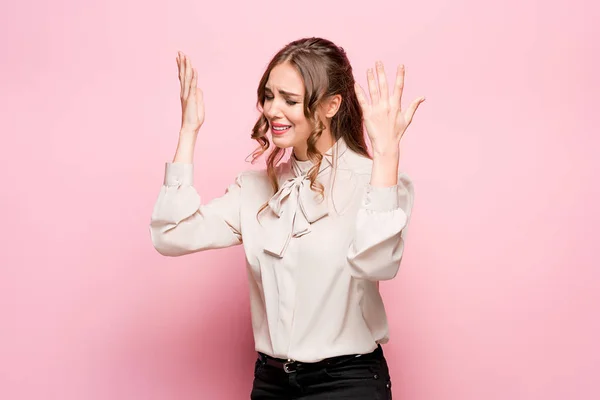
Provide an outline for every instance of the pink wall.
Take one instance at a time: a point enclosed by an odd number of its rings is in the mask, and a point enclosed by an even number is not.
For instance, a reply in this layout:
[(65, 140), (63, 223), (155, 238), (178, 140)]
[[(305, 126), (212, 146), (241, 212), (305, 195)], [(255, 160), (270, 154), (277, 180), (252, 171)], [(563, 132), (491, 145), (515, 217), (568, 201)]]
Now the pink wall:
[(390, 316), (392, 340), (385, 348), (392, 368), (395, 398), (409, 400), (552, 399), (598, 399), (600, 353), (598, 227), (600, 216), (598, 130), (592, 120), (600, 90), (598, 75), (598, 5), (591, 1), (448, 1), (368, 3), (352, 6), (340, 0), (311, 5), (276, 1), (242, 4), (194, 1), (153, 2), (109, 0), (88, 5), (73, 0), (1, 3), (0, 121), (2, 170), (0, 280), (0, 399), (118, 400), (123, 399), (246, 399), (251, 386), (253, 353), (243, 255), (240, 247), (175, 259), (163, 258), (152, 249), (147, 226), (165, 166), (175, 150), (180, 113), (175, 51), (185, 50), (196, 64), (207, 105), (207, 118), (197, 150), (196, 183), (206, 199), (220, 194), (240, 169), (249, 167), (242, 160), (255, 146), (247, 137), (255, 119), (254, 94), (259, 75), (274, 52), (290, 40), (309, 35), (329, 37), (347, 49), (362, 85), (365, 69), (380, 57), (391, 71), (400, 62), (407, 64), (406, 101), (424, 93), (427, 97), (405, 139), (402, 166), (415, 180), (418, 196), (404, 264), (398, 278), (382, 285)]

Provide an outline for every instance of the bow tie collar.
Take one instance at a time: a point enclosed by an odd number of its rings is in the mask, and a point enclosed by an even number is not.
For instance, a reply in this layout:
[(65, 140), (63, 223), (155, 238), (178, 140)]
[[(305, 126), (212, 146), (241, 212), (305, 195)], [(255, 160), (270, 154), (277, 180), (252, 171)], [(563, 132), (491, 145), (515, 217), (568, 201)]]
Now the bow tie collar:
[[(269, 200), (268, 205), (276, 217), (273, 226), (269, 226), (267, 241), (264, 250), (268, 253), (280, 258), (283, 256), (288, 244), (292, 237), (300, 237), (310, 232), (310, 225), (316, 221), (328, 215), (328, 208), (326, 200), (319, 196), (318, 192), (313, 191), (310, 187), (311, 182), (307, 174), (308, 170), (307, 165), (300, 162), (292, 156), (291, 162), (294, 175), (283, 183), (276, 194)], [(322, 160), (319, 176), (332, 167), (327, 161)]]
[[(293, 175), (283, 183), (277, 192), (268, 202), (268, 207), (276, 217), (268, 225), (266, 243), (264, 251), (276, 257), (282, 258), (290, 240), (309, 233), (311, 224), (328, 215), (328, 201), (310, 188), (310, 180), (307, 175), (308, 172), (313, 165), (310, 161), (298, 161), (293, 154), (290, 160)], [(323, 155), (318, 175), (320, 179), (333, 168), (333, 157), (339, 159), (347, 149), (347, 145), (343, 139), (339, 139), (330, 150)]]

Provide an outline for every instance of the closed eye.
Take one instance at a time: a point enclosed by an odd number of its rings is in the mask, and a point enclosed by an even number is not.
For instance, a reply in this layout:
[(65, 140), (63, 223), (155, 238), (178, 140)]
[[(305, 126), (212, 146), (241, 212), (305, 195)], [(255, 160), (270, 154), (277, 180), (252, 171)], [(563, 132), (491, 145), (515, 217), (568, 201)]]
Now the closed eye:
[[(293, 106), (299, 103), (291, 100), (286, 100), (286, 103), (291, 106)], [(268, 95), (265, 95), (265, 101), (269, 101), (273, 100), (273, 97)]]

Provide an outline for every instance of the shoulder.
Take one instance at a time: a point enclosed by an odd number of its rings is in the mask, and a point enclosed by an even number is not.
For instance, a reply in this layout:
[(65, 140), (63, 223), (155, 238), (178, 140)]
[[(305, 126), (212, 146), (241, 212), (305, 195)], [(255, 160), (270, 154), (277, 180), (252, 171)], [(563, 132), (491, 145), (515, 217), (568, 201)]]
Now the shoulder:
[(267, 185), (269, 181), (266, 169), (248, 169), (239, 173), (236, 178), (236, 183), (244, 189), (248, 189), (255, 190), (260, 187)]
[[(367, 182), (370, 180), (373, 164), (373, 160), (367, 157), (349, 150), (348, 149), (342, 158), (340, 165), (340, 169), (347, 169), (351, 171), (358, 177), (360, 181)], [(412, 188), (413, 184), (411, 177), (406, 172), (399, 170), (398, 177), (398, 183), (404, 186)]]
[[(255, 192), (257, 194), (272, 194), (272, 186), (271, 179), (268, 174), (266, 167), (256, 169), (248, 169), (243, 171), (238, 174), (236, 180), (238, 185), (245, 191)], [(275, 171), (275, 175), (278, 180), (280, 180), (288, 174), (291, 168), (289, 161), (286, 161), (276, 166)]]
[(357, 175), (368, 175), (370, 176), (372, 168), (373, 163), (372, 159), (357, 153), (349, 149), (348, 149), (343, 156), (340, 161), (340, 169), (347, 169), (351, 171)]

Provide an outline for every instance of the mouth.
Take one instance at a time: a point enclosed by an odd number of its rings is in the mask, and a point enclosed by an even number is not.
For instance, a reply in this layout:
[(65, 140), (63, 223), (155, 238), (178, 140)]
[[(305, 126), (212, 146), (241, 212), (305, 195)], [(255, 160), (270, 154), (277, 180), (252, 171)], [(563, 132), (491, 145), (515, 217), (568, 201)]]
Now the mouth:
[(291, 127), (291, 125), (273, 124), (271, 126), (271, 130), (272, 134), (277, 135), (281, 135), (287, 132)]

